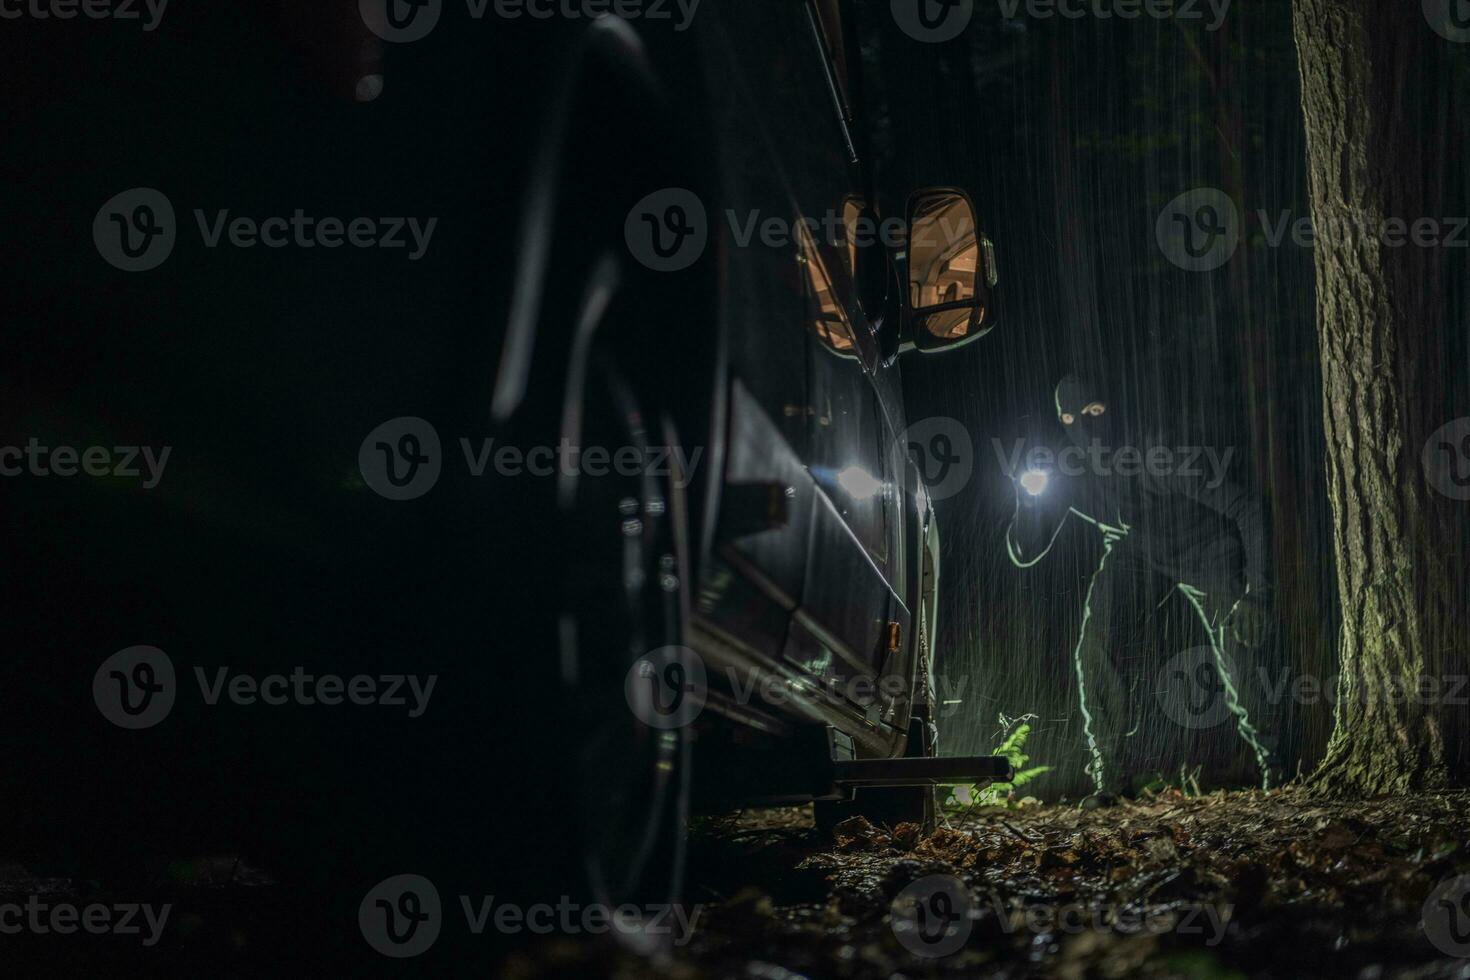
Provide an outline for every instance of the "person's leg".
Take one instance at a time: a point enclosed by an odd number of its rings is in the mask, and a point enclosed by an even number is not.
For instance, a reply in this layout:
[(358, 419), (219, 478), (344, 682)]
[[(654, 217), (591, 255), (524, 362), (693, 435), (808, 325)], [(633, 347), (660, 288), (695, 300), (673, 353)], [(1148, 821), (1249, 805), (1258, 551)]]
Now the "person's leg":
[(1116, 539), (1105, 536), (1104, 552), (1087, 588), (1078, 640), (1073, 656), (1085, 741), (1090, 757), (1085, 771), (1092, 779), (1095, 792), (1101, 794), (1110, 790), (1108, 783), (1112, 775), (1114, 719), (1120, 696), (1116, 677), (1111, 668), (1108, 641), (1111, 605), (1105, 600), (1111, 591), (1110, 562)]
[(1109, 534), (1104, 539), (1104, 554), (1088, 586), (1079, 638), (1073, 653), (1085, 739), (1090, 759), (1086, 769), (1097, 793), (1120, 793), (1129, 790), (1130, 764), (1126, 749), (1138, 719), (1136, 691), (1142, 681), (1146, 657), (1139, 640), (1156, 600), (1156, 590), (1150, 590), (1147, 583), (1153, 579), (1128, 538)]
[(1237, 731), (1254, 756), (1261, 774), (1262, 788), (1269, 789), (1280, 780), (1280, 762), (1272, 747), (1274, 740), (1274, 727), (1269, 724), (1270, 713), (1264, 684), (1246, 675), (1243, 664), (1248, 660), (1233, 650), (1226, 620), (1231, 609), (1212, 594), (1182, 583), (1178, 587), (1198, 616), (1206, 632), (1227, 707), (1234, 719)]

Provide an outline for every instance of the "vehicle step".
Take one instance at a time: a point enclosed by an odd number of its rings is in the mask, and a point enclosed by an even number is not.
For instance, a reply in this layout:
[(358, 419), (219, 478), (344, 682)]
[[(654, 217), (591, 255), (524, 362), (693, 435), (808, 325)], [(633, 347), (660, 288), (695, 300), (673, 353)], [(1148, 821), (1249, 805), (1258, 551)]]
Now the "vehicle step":
[(834, 762), (834, 782), (843, 786), (914, 786), (948, 784), (984, 784), (1009, 780), (1012, 772), (1009, 760), (1003, 756), (974, 756), (969, 757), (911, 758), (848, 760)]

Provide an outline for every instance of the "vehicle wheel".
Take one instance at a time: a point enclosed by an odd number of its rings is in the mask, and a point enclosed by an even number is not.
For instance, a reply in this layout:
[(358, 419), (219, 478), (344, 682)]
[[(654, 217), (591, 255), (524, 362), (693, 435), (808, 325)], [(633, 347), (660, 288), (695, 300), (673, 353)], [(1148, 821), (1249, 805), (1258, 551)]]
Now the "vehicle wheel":
[[(650, 472), (651, 467), (612, 467), (598, 476), (591, 464), (563, 467), (556, 486), (566, 572), (558, 630), (563, 679), (568, 691), (576, 779), (569, 804), (580, 809), (578, 837), (593, 898), (606, 906), (666, 904), (677, 900), (682, 884), (690, 790), (691, 739), (685, 712), (651, 717), (630, 697), (631, 684), (660, 683), (657, 670), (669, 661), (650, 664), (650, 653), (682, 647), (689, 606), (689, 548), (684, 476), (672, 461), (665, 472)], [(651, 448), (679, 444), (671, 421), (650, 415), (635, 386), (628, 360), (638, 349), (619, 328), (631, 321), (633, 297), (622, 287), (618, 260), (610, 252), (595, 260), (572, 342), (560, 433), (566, 446), (606, 449), (615, 460), (619, 449), (633, 449), (645, 461)], [(667, 692), (663, 707), (697, 695), (681, 684)], [(638, 937), (634, 945), (648, 953), (658, 943)], [(692, 653), (671, 655), (684, 668)]]
[[(630, 672), (654, 652), (683, 645), (690, 604), (692, 502), (719, 467), (708, 456), (684, 456), (698, 475), (672, 472), (682, 459), (658, 457), (664, 472), (621, 472), (614, 463), (618, 448), (675, 447), (712, 431), (720, 375), (704, 352), (715, 336), (713, 256), (680, 271), (662, 273), (638, 264), (629, 248), (625, 226), (632, 206), (663, 187), (700, 188), (689, 148), (701, 144), (673, 111), (635, 30), (612, 15), (591, 22), (569, 49), (560, 84), (547, 100), (546, 123), (533, 158), (517, 246), (519, 262), (491, 413), (511, 434), (503, 443), (552, 448), (559, 458), (549, 493), (538, 486), (505, 534), (522, 543), (527, 586), (526, 615), (538, 612), (531, 648), (514, 669), (530, 679), (524, 690), (552, 692), (553, 706), (532, 694), (506, 709), (537, 735), (527, 778), (534, 800), (510, 822), (534, 859), (512, 854), (505, 864), (533, 867), (527, 887), (545, 901), (569, 892), (610, 907), (674, 902), (681, 892), (691, 785), (692, 734), (687, 727), (650, 725), (638, 717), (625, 689)], [(606, 449), (613, 457), (597, 465), (562, 465), (562, 445)]]

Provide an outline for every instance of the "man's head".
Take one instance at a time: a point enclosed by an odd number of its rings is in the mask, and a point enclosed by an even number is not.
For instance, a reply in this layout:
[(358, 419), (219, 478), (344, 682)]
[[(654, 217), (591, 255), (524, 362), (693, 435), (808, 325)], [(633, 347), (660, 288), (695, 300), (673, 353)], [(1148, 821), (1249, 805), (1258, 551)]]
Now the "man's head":
[(1058, 418), (1071, 441), (1079, 445), (1087, 445), (1095, 439), (1107, 445), (1111, 424), (1108, 401), (1102, 384), (1096, 378), (1077, 373), (1068, 373), (1058, 384), (1055, 390), (1055, 399)]

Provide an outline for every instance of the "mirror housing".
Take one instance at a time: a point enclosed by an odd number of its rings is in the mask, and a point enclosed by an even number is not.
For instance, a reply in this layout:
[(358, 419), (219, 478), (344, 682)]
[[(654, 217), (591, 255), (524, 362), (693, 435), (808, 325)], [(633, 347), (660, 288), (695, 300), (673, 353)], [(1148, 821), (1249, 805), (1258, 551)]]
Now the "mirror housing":
[(933, 352), (953, 349), (978, 339), (994, 326), (993, 294), (999, 279), (992, 242), (983, 234), (970, 196), (956, 187), (921, 188), (909, 197), (906, 214), (907, 239), (905, 252), (904, 327), (905, 348)]

